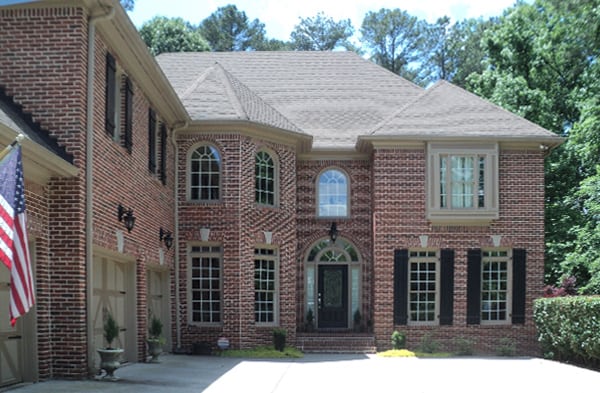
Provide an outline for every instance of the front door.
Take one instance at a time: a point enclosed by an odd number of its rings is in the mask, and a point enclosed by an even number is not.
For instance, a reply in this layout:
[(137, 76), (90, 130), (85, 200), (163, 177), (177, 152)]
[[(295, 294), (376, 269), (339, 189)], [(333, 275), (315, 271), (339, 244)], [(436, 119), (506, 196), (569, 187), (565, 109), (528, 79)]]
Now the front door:
[(318, 270), (318, 328), (348, 328), (348, 265), (319, 265)]

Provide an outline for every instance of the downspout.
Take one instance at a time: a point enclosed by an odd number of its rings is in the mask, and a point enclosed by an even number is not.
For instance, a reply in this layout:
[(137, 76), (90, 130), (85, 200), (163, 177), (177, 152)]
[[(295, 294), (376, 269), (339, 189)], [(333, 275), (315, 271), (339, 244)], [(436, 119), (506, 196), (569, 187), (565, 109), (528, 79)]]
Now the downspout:
[(96, 22), (103, 20), (107, 20), (113, 17), (115, 13), (115, 9), (112, 7), (104, 14), (88, 17), (88, 47), (87, 70), (87, 85), (86, 89), (87, 95), (86, 122), (86, 144), (85, 195), (85, 227), (86, 257), (86, 314), (88, 354), (88, 370), (90, 374), (94, 373), (92, 360), (95, 352), (92, 344), (94, 341), (94, 333), (92, 324), (90, 320), (91, 316), (94, 280), (93, 279), (93, 142), (94, 96), (95, 53)]
[(179, 251), (179, 215), (178, 211), (179, 207), (178, 190), (179, 183), (178, 156), (179, 157), (176, 139), (177, 131), (188, 128), (188, 124), (186, 121), (182, 127), (174, 127), (171, 136), (171, 141), (174, 148), (174, 218), (174, 236), (175, 270), (174, 274), (175, 278), (175, 290), (176, 332), (176, 352), (180, 353), (183, 351), (181, 347), (181, 332), (180, 309), (180, 289), (179, 270), (180, 266)]

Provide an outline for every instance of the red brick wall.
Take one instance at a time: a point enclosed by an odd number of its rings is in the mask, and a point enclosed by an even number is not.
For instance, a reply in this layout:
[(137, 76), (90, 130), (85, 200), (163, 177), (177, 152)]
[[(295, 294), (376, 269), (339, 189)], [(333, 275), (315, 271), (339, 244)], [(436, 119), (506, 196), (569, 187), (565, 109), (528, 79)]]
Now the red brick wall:
[[(0, 86), (38, 122), (74, 156), (74, 163), (80, 170), (76, 177), (68, 179), (51, 179), (44, 190), (35, 190), (30, 199), (36, 242), (38, 356), (41, 379), (52, 377), (82, 378), (88, 374), (87, 335), (85, 208), (85, 181), (87, 34), (87, 13), (78, 7), (20, 10), (0, 10)], [(125, 253), (136, 258), (137, 314), (138, 360), (144, 359), (146, 328), (146, 265), (158, 263), (159, 227), (174, 230), (173, 177), (168, 175), (166, 185), (162, 185), (157, 176), (148, 173), (148, 102), (142, 90), (134, 83), (133, 150), (132, 155), (104, 133), (105, 69), (106, 47), (97, 35), (94, 82), (94, 173), (93, 182), (94, 246), (117, 251), (115, 230), (125, 230)], [(133, 208), (137, 220), (135, 229), (129, 235), (116, 216), (118, 203)], [(169, 143), (167, 150), (167, 172), (172, 174), (173, 148)], [(166, 264), (173, 266), (173, 250), (166, 252)], [(34, 187), (28, 183), (28, 193)], [(119, 54), (112, 53), (119, 62)]]
[[(196, 342), (208, 342), (215, 346), (218, 337), (226, 336), (234, 347), (249, 347), (271, 343), (273, 327), (256, 327), (254, 320), (254, 247), (265, 244), (263, 231), (273, 232), (273, 245), (279, 250), (280, 309), (279, 326), (287, 328), (289, 341), (293, 342), (295, 335), (296, 305), (296, 285), (295, 252), (296, 243), (295, 220), (296, 203), (295, 190), (295, 153), (293, 148), (238, 135), (198, 133), (197, 135), (178, 135), (178, 181), (180, 248), (179, 291), (178, 296), (181, 303), (182, 349), (189, 350)], [(221, 244), (223, 248), (223, 324), (218, 326), (206, 326), (188, 323), (188, 261), (187, 250), (188, 244), (200, 244), (200, 227), (206, 227), (211, 229), (209, 241)], [(222, 163), (221, 201), (208, 203), (189, 202), (186, 195), (187, 179), (187, 153), (201, 142), (212, 143), (220, 152)], [(273, 153), (280, 169), (280, 202), (278, 207), (261, 207), (254, 203), (254, 154), (260, 148), (266, 148)]]
[[(375, 265), (374, 280), (378, 283), (374, 292), (375, 311), (374, 328), (378, 346), (382, 348), (390, 348), (390, 334), (396, 329), (407, 333), (407, 344), (413, 348), (420, 344), (422, 338), (427, 334), (447, 348), (452, 348), (454, 338), (459, 337), (475, 340), (476, 350), (491, 353), (497, 349), (501, 338), (508, 337), (515, 341), (519, 354), (535, 354), (538, 350), (532, 316), (532, 300), (540, 296), (543, 284), (543, 271), (544, 221), (543, 217), (544, 175), (542, 154), (538, 151), (507, 151), (501, 149), (499, 185), (500, 201), (500, 218), (488, 226), (431, 226), (425, 218), (426, 164), (424, 150), (382, 150), (374, 151), (373, 162), (373, 195), (375, 239), (374, 243)], [(454, 296), (453, 325), (429, 327), (415, 326), (395, 326), (393, 320), (393, 283), (394, 249), (420, 248), (419, 235), (429, 235), (429, 247), (455, 249)], [(466, 325), (466, 253), (469, 248), (492, 247), (491, 235), (503, 235), (501, 247), (522, 248), (527, 250), (527, 274), (526, 321), (524, 325), (500, 325), (494, 326)]]
[[(305, 310), (305, 260), (311, 246), (319, 239), (329, 237), (328, 233), (332, 221), (336, 221), (339, 236), (345, 238), (350, 242), (355, 245), (362, 258), (361, 276), (362, 284), (361, 314), (364, 322), (371, 318), (373, 311), (372, 293), (373, 283), (372, 225), (371, 210), (372, 199), (371, 184), (371, 163), (367, 160), (306, 160), (298, 163), (297, 187), (298, 193), (298, 249), (297, 254), (298, 284), (297, 325), (302, 326), (305, 321), (307, 310)], [(343, 170), (349, 176), (350, 190), (350, 208), (349, 217), (342, 219), (316, 218), (317, 194), (317, 183), (319, 174), (327, 168), (335, 168)]]

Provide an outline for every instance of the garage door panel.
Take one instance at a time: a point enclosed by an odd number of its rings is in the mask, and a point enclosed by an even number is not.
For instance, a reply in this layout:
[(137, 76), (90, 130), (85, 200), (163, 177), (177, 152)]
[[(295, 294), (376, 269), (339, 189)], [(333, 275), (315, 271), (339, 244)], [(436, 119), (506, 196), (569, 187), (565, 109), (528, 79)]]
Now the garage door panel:
[(9, 315), (10, 288), (9, 284), (10, 280), (10, 271), (2, 264), (0, 264), (0, 386), (17, 383), (22, 381), (22, 340), (20, 332), (20, 325), (23, 319), (19, 319), (14, 327), (10, 326)]
[(94, 261), (94, 284), (92, 306), (93, 324), (95, 340), (97, 346), (106, 346), (103, 335), (103, 325), (107, 314), (111, 313), (121, 330), (118, 336), (112, 344), (113, 347), (117, 346), (124, 349), (123, 360), (127, 361), (129, 356), (133, 356), (128, 350), (129, 340), (133, 346), (136, 339), (131, 337), (131, 332), (128, 332), (128, 326), (135, 326), (135, 312), (132, 312), (133, 309), (131, 296), (134, 296), (134, 291), (128, 292), (127, 284), (132, 282), (130, 274), (132, 270), (127, 263), (121, 263), (110, 259), (97, 257)]

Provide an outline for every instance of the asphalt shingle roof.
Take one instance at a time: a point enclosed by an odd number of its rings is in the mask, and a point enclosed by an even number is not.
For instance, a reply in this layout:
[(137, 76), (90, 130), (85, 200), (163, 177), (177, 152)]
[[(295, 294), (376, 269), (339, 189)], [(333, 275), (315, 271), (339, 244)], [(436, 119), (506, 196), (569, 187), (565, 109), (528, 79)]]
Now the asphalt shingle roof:
[(312, 135), (314, 149), (353, 149), (359, 136), (395, 136), (400, 138), (409, 135), (461, 137), (548, 137), (556, 135), (518, 116), (504, 110), (447, 82), (440, 82), (426, 90), (351, 52), (224, 52), (166, 53), (158, 56), (157, 61), (182, 101), (192, 121), (229, 120), (245, 120)]

